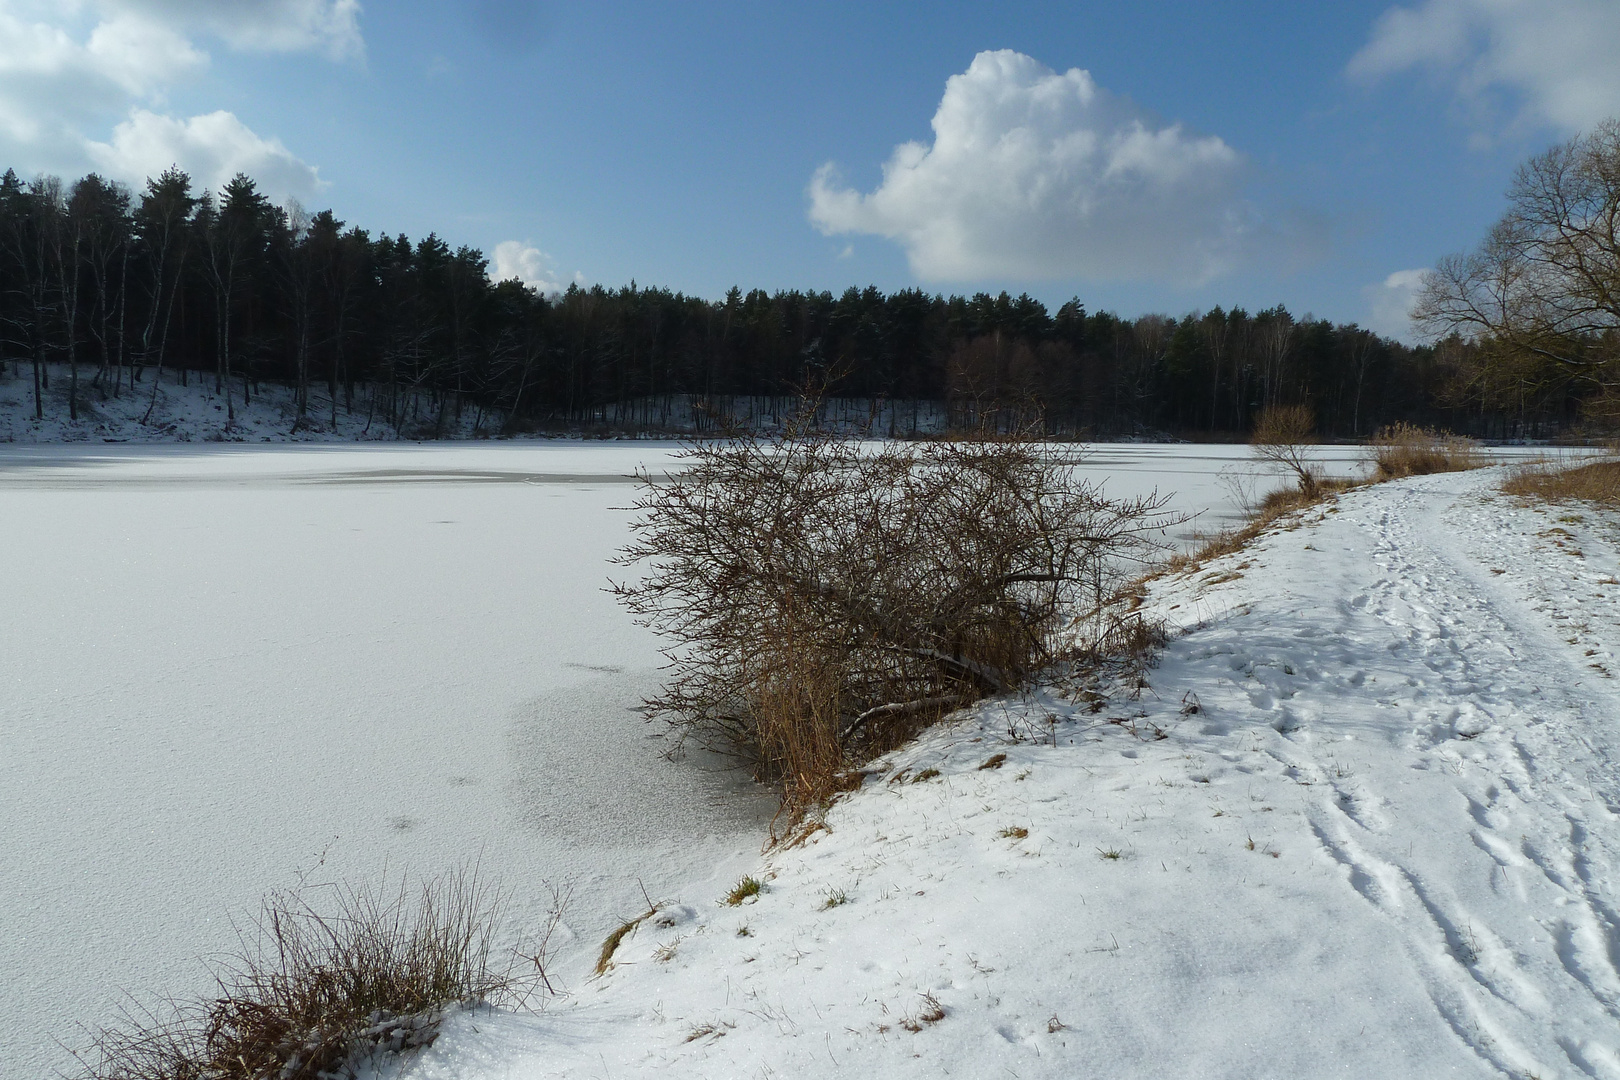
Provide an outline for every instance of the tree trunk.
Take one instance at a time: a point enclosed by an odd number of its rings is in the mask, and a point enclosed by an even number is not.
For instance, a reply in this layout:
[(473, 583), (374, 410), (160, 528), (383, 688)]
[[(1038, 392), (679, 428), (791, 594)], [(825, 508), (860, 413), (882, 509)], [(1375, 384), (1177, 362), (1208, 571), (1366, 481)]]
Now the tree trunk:
[(165, 357), (166, 342), (174, 307), (174, 292), (179, 290), (178, 272), (175, 289), (171, 291), (168, 303), (164, 307), (164, 311), (157, 352), (157, 363), (154, 370), (151, 394), (148, 407), (140, 422), (144, 424), (148, 423), (156, 405)]

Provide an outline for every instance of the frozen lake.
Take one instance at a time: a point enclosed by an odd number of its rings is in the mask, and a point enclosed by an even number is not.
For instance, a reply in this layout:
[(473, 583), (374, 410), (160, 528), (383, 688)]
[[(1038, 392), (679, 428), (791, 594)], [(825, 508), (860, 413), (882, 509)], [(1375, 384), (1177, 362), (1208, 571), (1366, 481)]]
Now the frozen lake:
[[(54, 1039), (78, 1043), (75, 1025), (110, 1021), (124, 989), (143, 1000), (200, 986), (199, 958), (231, 945), (230, 916), (254, 912), (264, 891), (308, 880), (374, 879), (384, 867), (426, 874), (477, 859), (512, 892), (515, 914), (538, 923), (550, 900), (543, 883), (572, 884), (570, 982), (616, 919), (642, 909), (642, 892), (713, 876), (717, 896), (759, 848), (773, 804), (735, 774), (712, 762), (665, 762), (662, 739), (634, 711), (657, 679), (657, 644), (604, 593), (611, 553), (625, 541), (631, 471), (670, 465), (670, 443), (553, 443), (414, 446), (69, 446), (0, 448), (0, 527), (6, 540), (0, 586), (0, 1012), (0, 1078), (41, 1076), (68, 1063)], [(1093, 470), (1115, 496), (1174, 491), (1173, 508), (1204, 513), (1194, 527), (1212, 531), (1236, 517), (1238, 488), (1258, 486), (1246, 447), (1106, 445), (1092, 451)], [(1326, 448), (1329, 471), (1353, 472), (1358, 450)]]

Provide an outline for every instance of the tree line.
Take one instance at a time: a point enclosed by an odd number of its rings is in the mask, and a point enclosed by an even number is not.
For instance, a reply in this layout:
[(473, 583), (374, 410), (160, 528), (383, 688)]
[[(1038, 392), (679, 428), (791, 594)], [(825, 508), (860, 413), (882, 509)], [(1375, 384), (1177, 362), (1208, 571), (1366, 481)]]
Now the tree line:
[(138, 393), (156, 403), (161, 379), (210, 381), (231, 419), (265, 381), (293, 387), (297, 427), (317, 427), (355, 411), (417, 437), (441, 434), (474, 409), (474, 428), (492, 434), (591, 427), (657, 428), (678, 400), (713, 420), (728, 397), (789, 397), (812, 387), (831, 397), (936, 404), (958, 430), (1040, 425), (1054, 433), (1100, 438), (1160, 432), (1216, 438), (1242, 435), (1262, 409), (1279, 404), (1308, 404), (1324, 437), (1359, 438), (1390, 422), (1405, 421), (1488, 435), (1550, 434), (1578, 415), (1579, 385), (1523, 387), (1517, 397), (1470, 395), (1465, 371), (1476, 345), (1454, 337), (1436, 346), (1411, 347), (1356, 326), (1293, 315), (1281, 306), (1126, 319), (1070, 301), (1053, 312), (1029, 295), (941, 296), (920, 290), (730, 291), (718, 301), (632, 284), (541, 294), (515, 280), (491, 281), (484, 253), (440, 239), (379, 235), (296, 205), (276, 206), (242, 174), (216, 192), (196, 190), (185, 172), (173, 167), (135, 191), (92, 174), (70, 184), (48, 175), (26, 183), (7, 170), (0, 185), (0, 365), (32, 376), (34, 414), (44, 416), (51, 362), (68, 365), (66, 408), (74, 420), (87, 400)]

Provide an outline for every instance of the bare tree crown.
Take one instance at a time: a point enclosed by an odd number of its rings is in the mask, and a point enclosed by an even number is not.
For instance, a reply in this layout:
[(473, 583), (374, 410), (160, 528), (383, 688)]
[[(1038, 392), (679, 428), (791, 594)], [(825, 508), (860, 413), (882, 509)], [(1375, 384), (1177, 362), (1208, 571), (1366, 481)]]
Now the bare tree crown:
[(1508, 192), (1509, 208), (1475, 251), (1445, 257), (1426, 276), (1413, 312), (1414, 323), (1436, 336), (1454, 333), (1489, 344), (1496, 359), (1505, 362), (1530, 359), (1562, 368), (1567, 377), (1607, 384), (1614, 382), (1616, 357), (1620, 352), (1620, 120), (1608, 120), (1592, 131), (1546, 151), (1520, 167)]

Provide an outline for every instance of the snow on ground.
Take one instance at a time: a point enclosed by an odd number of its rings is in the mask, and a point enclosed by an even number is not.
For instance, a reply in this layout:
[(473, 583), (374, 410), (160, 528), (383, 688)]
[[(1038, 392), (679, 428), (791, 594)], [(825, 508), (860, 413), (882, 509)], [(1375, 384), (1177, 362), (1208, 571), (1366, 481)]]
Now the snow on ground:
[(70, 369), (66, 363), (45, 364), (48, 385), (41, 389), (43, 418), (36, 418), (32, 366), (15, 360), (0, 363), (0, 443), (91, 443), (388, 441), (402, 437), (459, 438), (487, 436), (500, 421), (469, 406), (457, 416), (452, 409), (440, 422), (428, 397), (420, 397), (399, 432), (371, 407), (368, 387), (360, 386), (350, 409), (340, 403), (335, 413), (324, 385), (312, 386), (305, 418), (300, 424), (292, 387), (271, 383), (254, 384), (248, 405), (244, 406), (240, 376), (232, 380), (231, 396), (236, 418), (229, 418), (225, 393), (214, 391), (214, 376), (190, 371), (182, 385), (180, 372), (169, 370), (157, 377), (154, 401), (154, 370), (146, 369), (141, 382), (131, 385), (127, 372), (112, 385), (96, 385), (96, 365), (80, 364), (77, 419), (70, 419)]
[[(768, 805), (735, 778), (665, 762), (632, 708), (656, 683), (657, 646), (605, 595), (606, 559), (627, 537), (628, 472), (671, 467), (673, 444), (551, 441), (414, 445), (10, 445), (0, 456), (0, 972), (0, 1078), (42, 1076), (63, 1065), (79, 1025), (109, 1021), (123, 990), (147, 1000), (204, 986), (198, 959), (230, 946), (231, 922), (326, 855), (317, 877), (371, 881), (383, 866), (426, 874), (473, 858), (514, 891), (519, 931), (543, 920), (550, 882), (576, 885), (557, 961), (577, 996), (541, 1023), (638, 1029), (647, 1003), (616, 989), (628, 973), (681, 971), (718, 931), (694, 932), (669, 965), (624, 964), (608, 981), (584, 979), (602, 937), (643, 905), (642, 887), (713, 919), (713, 899), (758, 863)], [(808, 908), (841, 887), (851, 902), (819, 915), (837, 933), (868, 919), (876, 878), (847, 873), (835, 854), (850, 836), (930, 836), (929, 846), (881, 853), (897, 884), (915, 875), (978, 874), (951, 825), (971, 811), (957, 796), (1023, 770), (975, 770), (981, 748), (963, 738), (1003, 739), (1005, 723), (992, 718), (990, 734), (937, 732), (908, 754), (938, 753), (945, 778), (868, 793), (835, 811), (837, 832), (813, 848), (825, 871), (803, 870)], [(1255, 483), (1245, 447), (1106, 445), (1093, 448), (1090, 474), (1116, 496), (1167, 490), (1208, 529), (1235, 514), (1231, 481)], [(931, 982), (879, 949), (893, 992), (870, 999), (904, 1017)], [(1581, 545), (1588, 561), (1602, 558), (1587, 524), (1547, 520), (1541, 545)], [(1033, 786), (1102, 763), (1059, 757), (1011, 789), (1033, 805)], [(874, 808), (865, 834), (839, 820), (880, 798), (921, 817), (903, 830)], [(581, 1035), (581, 1054), (631, 1055), (681, 1032), (675, 1023), (609, 1049)], [(987, 850), (1021, 868), (1051, 828), (1031, 829), (1030, 839), (999, 838)], [(891, 894), (892, 910), (921, 921), (964, 917), (929, 907), (941, 890), (921, 883), (915, 910)], [(1027, 930), (1079, 955), (1114, 940), (1088, 922), (1081, 937)], [(1085, 871), (1145, 867), (1133, 854), (1091, 866), (1102, 835), (1073, 849)], [(1109, 804), (1082, 786), (1082, 815), (1138, 813), (1128, 794)], [(1142, 757), (1112, 763), (1129, 778), (1172, 743), (1124, 741)], [(529, 1018), (503, 1018), (518, 1046), (548, 1047)], [(779, 913), (791, 893), (780, 879), (748, 914)], [(1254, 584), (1252, 575), (1209, 589), (1206, 605)], [(1530, 563), (1506, 562), (1496, 588), (1523, 581)], [(736, 970), (695, 966), (691, 978), (720, 985)], [(1186, 642), (1177, 642), (1154, 687), (1169, 702), (1182, 692), (1160, 686)], [(1068, 737), (1120, 739), (1115, 727), (1089, 725)], [(1073, 894), (1090, 911), (1100, 881), (1089, 878)], [(650, 944), (651, 927), (626, 945), (628, 961)], [(728, 1006), (703, 992), (689, 1000), (717, 1013)], [(784, 933), (804, 936), (818, 923), (783, 922)], [(779, 879), (796, 864), (774, 857)], [(821, 959), (839, 981), (852, 973)]]
[(1154, 585), (1147, 606), (1179, 629), (1137, 694), (1126, 680), (1096, 714), (1052, 691), (986, 707), (874, 765), (864, 787), (836, 804), (807, 843), (767, 853), (746, 869), (766, 884), (758, 897), (731, 908), (713, 878), (655, 895), (660, 911), (626, 937), (605, 977), (572, 971), (570, 997), (537, 1013), (463, 1013), (430, 1050), (384, 1069), (403, 1078), (664, 1077), (1620, 1077), (1620, 521), (1612, 512), (1518, 504), (1494, 493), (1500, 469), (1358, 489), (1242, 553)]

